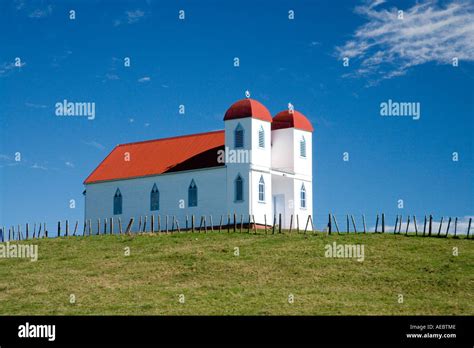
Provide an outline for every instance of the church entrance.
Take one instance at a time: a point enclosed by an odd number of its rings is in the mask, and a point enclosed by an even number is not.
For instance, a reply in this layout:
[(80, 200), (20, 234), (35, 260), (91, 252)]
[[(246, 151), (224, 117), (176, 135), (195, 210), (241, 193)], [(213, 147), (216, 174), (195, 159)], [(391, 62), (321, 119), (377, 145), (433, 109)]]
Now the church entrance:
[(279, 214), (281, 214), (281, 221), (282, 227), (286, 226), (285, 221), (285, 198), (284, 194), (276, 194), (278, 195), (273, 195), (273, 208), (274, 216), (276, 216), (276, 224), (280, 223), (279, 222)]

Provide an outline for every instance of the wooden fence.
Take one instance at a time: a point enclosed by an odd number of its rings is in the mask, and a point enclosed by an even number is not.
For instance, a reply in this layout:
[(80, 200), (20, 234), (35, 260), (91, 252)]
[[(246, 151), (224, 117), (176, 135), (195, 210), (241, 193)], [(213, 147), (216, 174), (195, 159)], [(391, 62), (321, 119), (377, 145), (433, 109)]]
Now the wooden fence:
[[(257, 234), (258, 230), (269, 234), (282, 233), (282, 214), (274, 215), (272, 221), (264, 215), (264, 224), (256, 224), (254, 215), (243, 216), (235, 214), (220, 215), (219, 223), (211, 216), (200, 216), (198, 225), (195, 215), (187, 216), (182, 226), (175, 216), (166, 215), (162, 216), (140, 216), (137, 222), (139, 227), (132, 231), (136, 218), (131, 218), (126, 225), (122, 224), (121, 218), (113, 218), (97, 219), (97, 221), (87, 220), (80, 226), (78, 221), (71, 225), (67, 219), (63, 225), (58, 221), (55, 235), (49, 234), (46, 223), (26, 223), (24, 233), (22, 232), (21, 225), (11, 226), (7, 231), (5, 227), (0, 227), (0, 242), (37, 238), (79, 236), (87, 236), (107, 234), (156, 233), (189, 232), (227, 232), (252, 233)], [(441, 218), (437, 232), (433, 226), (433, 215), (424, 216), (423, 228), (417, 223), (416, 216), (407, 216), (404, 231), (402, 231), (403, 215), (397, 215), (395, 223), (389, 232), (384, 213), (376, 215), (374, 231), (367, 231), (365, 215), (362, 215), (362, 223), (358, 229), (353, 215), (346, 215), (345, 231), (340, 229), (335, 215), (329, 213), (327, 224), (321, 231), (329, 234), (336, 233), (391, 233), (408, 235), (410, 226), (414, 225), (414, 236), (431, 237), (447, 237), (452, 225), (453, 237), (458, 237), (458, 218), (449, 218), (443, 231), (444, 217)], [(288, 233), (296, 232), (305, 234), (309, 231), (316, 233), (311, 214), (304, 223), (304, 230), (300, 224), (299, 215), (291, 215)], [(470, 239), (470, 233), (472, 218), (469, 219), (466, 235)], [(83, 233), (78, 234), (81, 228)]]

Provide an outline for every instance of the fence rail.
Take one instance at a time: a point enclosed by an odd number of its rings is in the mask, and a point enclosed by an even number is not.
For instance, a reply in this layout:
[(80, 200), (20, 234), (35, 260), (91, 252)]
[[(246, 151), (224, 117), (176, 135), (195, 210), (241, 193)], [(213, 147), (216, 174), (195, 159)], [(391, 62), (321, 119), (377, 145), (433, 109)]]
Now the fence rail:
[[(447, 237), (452, 226), (453, 237), (457, 239), (460, 235), (458, 225), (458, 217), (449, 217), (444, 229), (444, 216), (437, 224), (432, 215), (425, 215), (422, 224), (418, 223), (415, 215), (409, 215), (404, 218), (402, 215), (396, 215), (394, 225), (387, 225), (385, 213), (377, 214), (375, 218), (375, 226), (373, 230), (367, 228), (365, 215), (362, 214), (358, 226), (353, 214), (345, 214), (345, 225), (339, 225), (335, 214), (328, 213), (327, 222), (319, 231), (315, 230), (312, 217), (310, 214), (304, 223), (304, 229), (301, 228), (299, 215), (290, 215), (289, 228), (282, 229), (282, 214), (273, 215), (273, 220), (264, 215), (264, 224), (256, 223), (254, 215), (244, 216), (235, 214), (219, 215), (220, 219), (214, 220), (212, 215), (202, 215), (197, 225), (196, 215), (186, 216), (184, 225), (181, 226), (176, 216), (163, 215), (163, 220), (160, 214), (155, 220), (155, 215), (147, 216), (140, 216), (138, 220), (138, 228), (133, 230), (135, 218), (130, 218), (124, 230), (121, 218), (112, 218), (97, 219), (97, 221), (85, 220), (82, 225), (82, 234), (78, 234), (79, 226), (79, 219), (75, 222), (72, 236), (89, 236), (105, 234), (125, 234), (140, 233), (205, 232), (224, 231), (236, 233), (256, 233), (263, 230), (265, 234), (283, 233), (285, 229), (289, 233), (313, 233), (322, 232), (330, 234), (354, 233), (358, 234), (375, 233), (412, 234), (423, 237)], [(50, 235), (45, 223), (34, 223), (32, 234), (29, 223), (25, 224), (25, 234), (22, 233), (21, 225), (11, 226), (6, 230), (5, 226), (0, 227), (0, 242), (40, 238), (46, 238)], [(57, 222), (56, 237), (70, 236), (69, 220), (65, 220), (63, 234), (61, 221)], [(466, 228), (466, 238), (471, 240), (470, 233), (473, 218), (469, 218), (468, 224)], [(218, 225), (214, 221), (220, 221)]]

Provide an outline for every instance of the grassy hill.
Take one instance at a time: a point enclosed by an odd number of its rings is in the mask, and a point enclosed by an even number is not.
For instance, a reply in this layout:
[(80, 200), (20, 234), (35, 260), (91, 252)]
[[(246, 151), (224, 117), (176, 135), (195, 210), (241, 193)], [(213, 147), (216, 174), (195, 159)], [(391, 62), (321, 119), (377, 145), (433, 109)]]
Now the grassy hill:
[[(132, 236), (110, 236), (74, 237), (28, 241), (38, 244), (39, 259), (35, 262), (25, 259), (0, 259), (0, 315), (60, 314), (197, 315), (382, 315), (429, 315), (474, 314), (474, 242), (466, 239), (424, 238), (411, 236), (382, 234), (353, 235), (297, 234), (256, 235), (243, 233), (206, 233), (145, 234)], [(354, 259), (325, 258), (325, 245), (335, 242), (343, 244), (363, 243), (365, 250), (365, 261), (359, 262)], [(458, 248), (460, 256), (453, 256), (453, 246)], [(179, 302), (179, 294), (184, 294), (184, 303)], [(294, 297), (294, 303), (287, 301), (291, 293)], [(130, 248), (130, 256), (125, 256), (126, 247)], [(75, 303), (70, 303), (71, 294), (75, 295)], [(403, 294), (403, 303), (398, 302), (399, 294)], [(234, 255), (235, 247), (239, 248), (239, 256)]]

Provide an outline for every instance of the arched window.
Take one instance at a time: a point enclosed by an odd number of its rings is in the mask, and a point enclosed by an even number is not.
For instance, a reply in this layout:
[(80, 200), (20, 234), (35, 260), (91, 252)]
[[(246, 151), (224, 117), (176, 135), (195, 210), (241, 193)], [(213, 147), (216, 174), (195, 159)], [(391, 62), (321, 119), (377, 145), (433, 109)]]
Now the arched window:
[(263, 127), (264, 126), (260, 126), (258, 133), (258, 143), (260, 148), (265, 148), (265, 133)]
[(240, 123), (239, 123), (236, 128), (234, 132), (234, 142), (235, 148), (243, 148), (244, 146), (244, 130)]
[(150, 194), (150, 209), (151, 211), (155, 211), (159, 210), (159, 200), (160, 194), (156, 184), (154, 184)]
[(235, 201), (243, 201), (243, 180), (239, 174), (235, 180)]
[(197, 205), (198, 200), (197, 197), (197, 187), (193, 179), (188, 189), (188, 206), (191, 207), (196, 207)]
[(114, 215), (118, 215), (122, 214), (122, 196), (120, 191), (117, 187), (117, 189), (114, 196), (113, 203), (113, 211)]
[(302, 157), (306, 157), (306, 141), (304, 137), (303, 135), (300, 141), (300, 156)]
[(261, 176), (258, 187), (259, 191), (259, 195), (258, 197), (260, 202), (264, 202), (265, 200), (265, 184), (263, 176)]
[(300, 192), (300, 204), (301, 208), (306, 208), (306, 192), (304, 184), (302, 184)]

